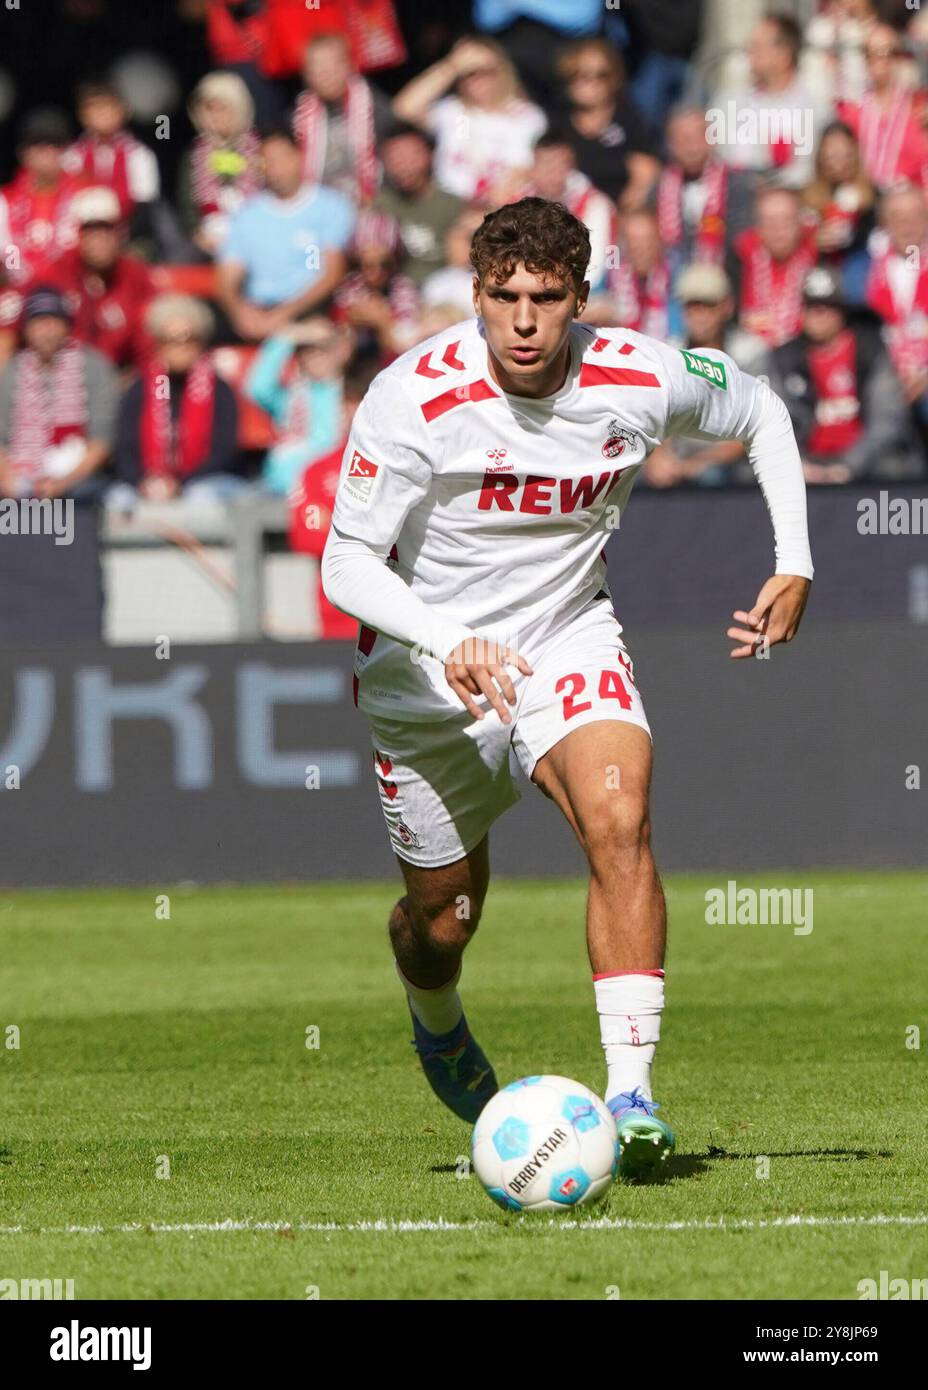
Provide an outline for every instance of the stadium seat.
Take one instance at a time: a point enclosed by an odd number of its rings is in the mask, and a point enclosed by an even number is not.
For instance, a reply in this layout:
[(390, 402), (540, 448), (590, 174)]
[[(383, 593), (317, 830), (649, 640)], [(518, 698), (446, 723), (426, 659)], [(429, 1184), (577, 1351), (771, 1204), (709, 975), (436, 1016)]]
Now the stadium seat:
[(183, 265), (161, 265), (152, 267), (152, 275), (159, 293), (180, 293), (210, 300), (215, 298), (217, 286), (217, 274), (216, 267), (210, 263)]

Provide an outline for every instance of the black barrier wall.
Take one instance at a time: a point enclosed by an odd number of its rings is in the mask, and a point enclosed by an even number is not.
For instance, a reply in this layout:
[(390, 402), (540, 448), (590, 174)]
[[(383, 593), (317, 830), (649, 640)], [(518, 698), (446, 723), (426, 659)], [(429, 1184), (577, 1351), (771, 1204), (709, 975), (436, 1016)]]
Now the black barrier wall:
[[(396, 873), (381, 821), (365, 721), (352, 706), (350, 643), (176, 648), (161, 661), (151, 649), (39, 649), (0, 659), (0, 881), (8, 886), (367, 878)], [(714, 627), (625, 630), (655, 738), (654, 836), (659, 863), (667, 871), (832, 866), (925, 866), (928, 841), (928, 628), (904, 622), (830, 623), (808, 620), (796, 644), (771, 649), (768, 660), (730, 661), (724, 621)], [(529, 784), (522, 782), (523, 800), (498, 823), (491, 838), (494, 869), (502, 874), (555, 875), (579, 871), (581, 858), (557, 810)]]

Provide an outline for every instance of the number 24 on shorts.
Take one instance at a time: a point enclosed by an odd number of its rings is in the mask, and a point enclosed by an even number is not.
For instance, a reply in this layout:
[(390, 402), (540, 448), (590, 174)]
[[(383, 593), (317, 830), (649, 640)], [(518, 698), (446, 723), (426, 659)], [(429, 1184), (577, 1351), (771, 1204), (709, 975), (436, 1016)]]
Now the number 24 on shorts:
[[(563, 697), (563, 708), (565, 721), (592, 708), (592, 700), (578, 700), (586, 688), (586, 679), (581, 673), (571, 673), (560, 678), (555, 685), (555, 693), (559, 694), (566, 689), (568, 693)], [(632, 700), (618, 671), (604, 668), (600, 673), (598, 693), (600, 699), (617, 699), (622, 710), (629, 710), (632, 706)], [(620, 654), (619, 660), (625, 668), (628, 678), (634, 684), (629, 663), (623, 660)]]

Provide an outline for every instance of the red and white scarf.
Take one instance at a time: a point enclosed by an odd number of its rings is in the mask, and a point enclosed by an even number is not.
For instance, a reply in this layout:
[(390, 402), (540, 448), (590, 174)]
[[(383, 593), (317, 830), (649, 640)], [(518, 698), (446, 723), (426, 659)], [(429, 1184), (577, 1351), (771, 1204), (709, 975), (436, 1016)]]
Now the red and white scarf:
[[(707, 164), (699, 181), (705, 185), (707, 195), (695, 235), (693, 260), (703, 263), (721, 263), (724, 253), (725, 217), (727, 194), (727, 170), (721, 162), (713, 160)], [(657, 191), (657, 212), (660, 236), (666, 247), (679, 246), (684, 237), (683, 198), (684, 177), (682, 168), (676, 164), (666, 167), (660, 178)]]
[(807, 273), (816, 263), (818, 253), (810, 236), (784, 261), (776, 263), (754, 229), (743, 234), (739, 241), (738, 249), (742, 262), (741, 306), (740, 315), (744, 327), (764, 338), (770, 346), (777, 347), (797, 336), (801, 327), (802, 301), (802, 286)]
[[(377, 174), (374, 126), (374, 105), (370, 87), (360, 76), (353, 76), (349, 80), (343, 103), (349, 145), (353, 152), (359, 204), (369, 202), (376, 190)], [(304, 153), (303, 173), (306, 179), (314, 183), (320, 182), (324, 170), (328, 119), (325, 105), (315, 94), (305, 91), (299, 95), (293, 118), (294, 133)]]
[(904, 377), (928, 367), (928, 244), (920, 249), (919, 270), (914, 264), (909, 272), (917, 278), (911, 303), (899, 303), (887, 268), (895, 253), (889, 248), (873, 257), (866, 292), (867, 302), (880, 316), (886, 325), (886, 338), (887, 348), (896, 370)]
[(58, 351), (48, 366), (43, 366), (39, 356), (33, 349), (24, 349), (17, 357), (16, 389), (12, 415), (9, 454), (14, 475), (30, 484), (44, 475), (47, 451), (71, 437), (86, 439), (88, 424), (88, 412), (83, 350), (70, 339)]
[[(192, 198), (200, 218), (222, 211), (230, 211), (226, 204), (230, 190), (235, 192), (237, 202), (245, 201), (262, 187), (258, 163), (260, 145), (257, 135), (252, 131), (247, 131), (229, 145), (216, 145), (206, 135), (199, 135), (193, 143), (191, 154), (191, 188)], [(231, 166), (240, 162), (239, 172), (235, 172)]]
[(116, 193), (123, 217), (127, 217), (133, 209), (134, 201), (131, 191), (129, 168), (129, 158), (141, 144), (130, 132), (118, 132), (111, 141), (102, 141), (88, 134), (82, 136), (69, 147), (63, 159), (63, 166), (67, 172), (86, 185), (106, 185)]
[(670, 275), (667, 263), (663, 261), (645, 276), (640, 276), (623, 256), (618, 267), (610, 271), (608, 278), (609, 288), (615, 299), (617, 315), (622, 326), (655, 337), (666, 337), (668, 329), (668, 305), (670, 285)]
[(157, 363), (150, 364), (142, 379), (143, 400), (140, 421), (140, 448), (142, 471), (145, 476), (164, 475), (187, 478), (198, 470), (208, 457), (212, 437), (215, 397), (216, 373), (209, 356), (204, 354), (192, 366), (185, 379), (179, 413), (175, 421), (171, 408), (169, 377)]
[(860, 103), (858, 137), (863, 165), (875, 186), (881, 189), (889, 188), (900, 177), (900, 164), (912, 116), (912, 95), (904, 89), (894, 91), (889, 109), (884, 111), (871, 91), (866, 91)]

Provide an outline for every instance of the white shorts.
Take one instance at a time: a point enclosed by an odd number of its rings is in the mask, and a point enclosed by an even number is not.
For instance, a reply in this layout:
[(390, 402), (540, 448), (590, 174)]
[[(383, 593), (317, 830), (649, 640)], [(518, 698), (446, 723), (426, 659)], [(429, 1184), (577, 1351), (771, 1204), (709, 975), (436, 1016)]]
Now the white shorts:
[(375, 772), (388, 831), (394, 851), (404, 860), (420, 867), (440, 867), (462, 858), (481, 841), (494, 821), (521, 798), (510, 768), (513, 751), (526, 777), (530, 779), (537, 761), (572, 730), (600, 720), (632, 722), (651, 734), (630, 661), (609, 600), (595, 601), (572, 622), (549, 639), (540, 656), (529, 657), (534, 673), (527, 678), (509, 669), (518, 697), (510, 725), (504, 725), (493, 708), (479, 721), (466, 710), (448, 719), (421, 722), (370, 717)]

